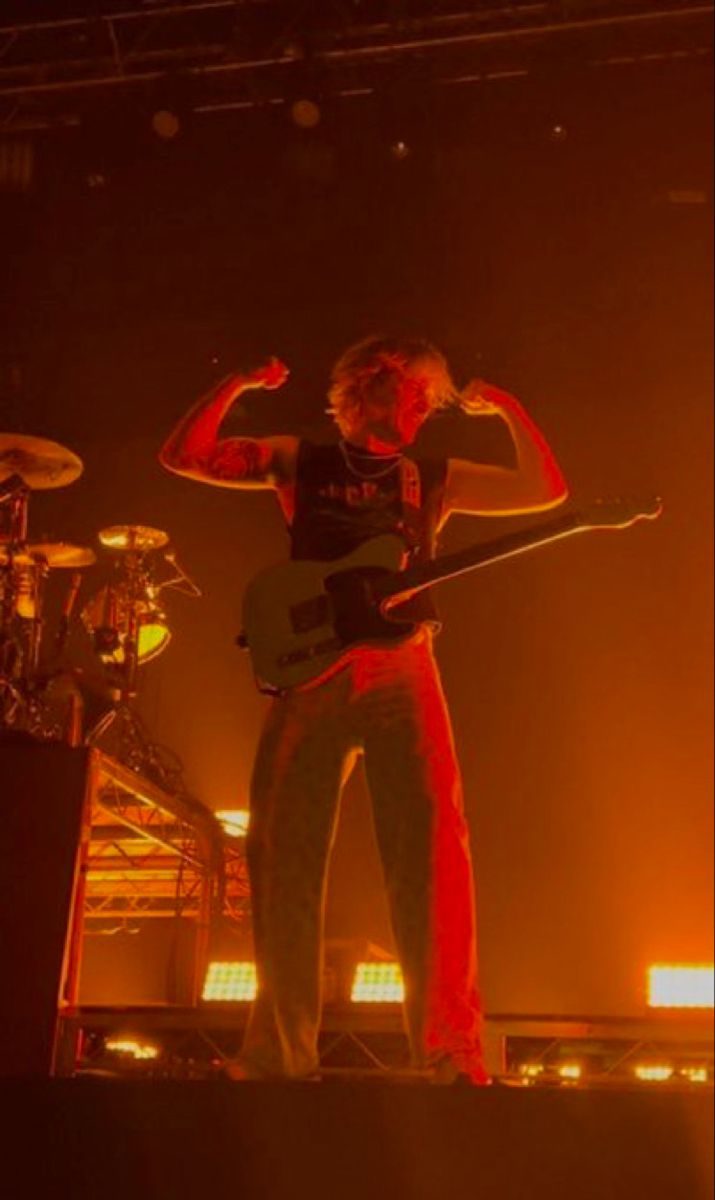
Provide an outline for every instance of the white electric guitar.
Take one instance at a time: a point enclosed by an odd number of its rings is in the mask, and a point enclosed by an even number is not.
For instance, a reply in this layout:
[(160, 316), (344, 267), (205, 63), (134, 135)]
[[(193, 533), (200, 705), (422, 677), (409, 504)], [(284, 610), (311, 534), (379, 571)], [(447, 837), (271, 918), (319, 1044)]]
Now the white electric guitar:
[(289, 561), (263, 571), (248, 585), (243, 602), (243, 630), (237, 644), (249, 649), (258, 689), (276, 694), (317, 683), (340, 667), (342, 660), (358, 646), (394, 643), (412, 636), (417, 625), (395, 607), (417, 592), (441, 581), (589, 529), (625, 529), (640, 521), (657, 519), (663, 509), (660, 501), (655, 499), (640, 503), (633, 501), (600, 502), (542, 523), (428, 562), (405, 567), (405, 545), (399, 537), (388, 534), (369, 540), (348, 556), (331, 562)]

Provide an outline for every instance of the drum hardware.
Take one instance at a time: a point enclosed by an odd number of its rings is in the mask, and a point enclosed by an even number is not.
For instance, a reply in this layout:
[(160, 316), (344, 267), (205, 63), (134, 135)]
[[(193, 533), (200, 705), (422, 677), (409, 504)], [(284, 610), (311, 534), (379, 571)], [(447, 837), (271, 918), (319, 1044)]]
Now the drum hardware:
[[(170, 589), (195, 597), (201, 596), (201, 591), (180, 564), (165, 532), (146, 526), (118, 525), (99, 531), (99, 543), (115, 557), (114, 579), (102, 587), (86, 604), (82, 614), (83, 621), (92, 638), (95, 651), (102, 662), (109, 667), (120, 667), (127, 674), (129, 664), (133, 672), (165, 651), (171, 639), (171, 632), (160, 597), (163, 592)], [(164, 548), (163, 560), (173, 568), (173, 574), (163, 579), (158, 577), (156, 558), (150, 559), (150, 554)]]
[[(113, 558), (113, 577), (88, 601), (82, 612), (82, 620), (91, 637), (94, 650), (103, 666), (106, 678), (116, 688), (116, 700), (88, 730), (86, 744), (99, 746), (127, 765), (172, 790), (183, 790), (181, 763), (172, 753), (152, 742), (136, 709), (141, 680), (139, 669), (159, 656), (168, 646), (172, 635), (160, 595), (168, 588), (199, 597), (202, 592), (180, 565), (164, 531), (141, 525), (118, 525), (101, 530), (98, 536), (99, 543)], [(172, 574), (161, 579), (158, 556), (162, 550), (161, 560), (171, 566)]]
[[(12, 433), (0, 433), (0, 734), (66, 740), (72, 745), (104, 743), (108, 737), (115, 742), (115, 757), (171, 790), (185, 792), (180, 761), (172, 752), (152, 742), (135, 708), (140, 679), (139, 668), (162, 653), (172, 637), (162, 601), (162, 592), (171, 589), (196, 597), (202, 593), (178, 562), (166, 532), (142, 525), (114, 525), (100, 531), (99, 543), (113, 559), (113, 578), (81, 609), (81, 618), (103, 668), (100, 677), (63, 661), (70, 625), (77, 604), (82, 569), (97, 561), (93, 549), (68, 543), (28, 540), (30, 492), (66, 486), (82, 475), (82, 461), (68, 449), (48, 440)], [(47, 578), (55, 568), (72, 571), (49, 661), (40, 662)]]
[(0, 729), (23, 733), (42, 738), (62, 738), (76, 721), (76, 716), (59, 723), (51, 718), (45, 699), (48, 682), (58, 672), (41, 671), (40, 664), (46, 585), (50, 570), (57, 568), (82, 568), (97, 560), (93, 550), (63, 542), (29, 542), (28, 537), (30, 492), (66, 486), (78, 478), (83, 469), (81, 460), (69, 450), (51, 441), (14, 433), (0, 433)]

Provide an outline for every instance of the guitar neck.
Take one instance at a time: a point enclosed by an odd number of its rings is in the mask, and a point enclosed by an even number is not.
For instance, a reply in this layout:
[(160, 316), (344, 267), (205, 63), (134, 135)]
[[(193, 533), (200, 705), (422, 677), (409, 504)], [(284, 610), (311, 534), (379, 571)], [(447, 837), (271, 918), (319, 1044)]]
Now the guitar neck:
[(413, 565), (379, 586), (376, 590), (381, 601), (391, 600), (395, 602), (442, 580), (452, 578), (475, 569), (519, 554), (538, 546), (567, 537), (593, 527), (583, 522), (580, 513), (572, 512), (533, 528), (517, 531), (426, 563)]

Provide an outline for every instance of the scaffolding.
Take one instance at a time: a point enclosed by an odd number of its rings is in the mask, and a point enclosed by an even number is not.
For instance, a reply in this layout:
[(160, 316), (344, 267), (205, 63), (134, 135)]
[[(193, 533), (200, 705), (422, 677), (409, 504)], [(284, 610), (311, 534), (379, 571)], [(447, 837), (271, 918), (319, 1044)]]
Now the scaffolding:
[(187, 795), (170, 794), (99, 751), (89, 751), (86, 808), (74, 921), (70, 944), (70, 966), (65, 993), (68, 1006), (77, 1005), (83, 942), (86, 936), (110, 922), (180, 918), (195, 924), (192, 1000), (198, 1001), (206, 970), (212, 923), (225, 918), (241, 923), (248, 913), (249, 889), (241, 842), (227, 836), (213, 813)]
[[(511, 1085), (522, 1087), (571, 1087), (613, 1089), (654, 1086), (684, 1089), (713, 1087), (715, 1066), (711, 1013), (682, 1012), (626, 1016), (486, 1013), (484, 1023), (485, 1061), (490, 1074)], [(193, 1008), (167, 1008), (82, 1006), (66, 1018), (68, 1029), (81, 1038), (76, 1073), (163, 1078), (212, 1078), (240, 1048), (250, 1006), (247, 1002), (205, 1003)], [(412, 1068), (399, 1004), (364, 1005), (329, 1002), (325, 1005), (319, 1043), (320, 1074), (324, 1078), (364, 1078), (419, 1082), (428, 1073)], [(672, 1074), (659, 1080), (641, 1082), (636, 1072), (639, 1063), (668, 1063)], [(133, 1055), (128, 1047), (140, 1048), (150, 1045), (154, 1056)]]

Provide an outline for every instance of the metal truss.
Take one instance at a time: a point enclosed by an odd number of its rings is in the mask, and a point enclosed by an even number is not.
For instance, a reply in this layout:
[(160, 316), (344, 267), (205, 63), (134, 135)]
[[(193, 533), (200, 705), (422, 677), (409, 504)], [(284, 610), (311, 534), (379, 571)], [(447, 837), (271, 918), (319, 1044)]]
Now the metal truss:
[(145, 104), (173, 103), (195, 112), (217, 112), (288, 101), (306, 87), (325, 95), (358, 95), (401, 84), (417, 71), (420, 85), (460, 83), (529, 73), (534, 65), (556, 56), (563, 64), (623, 62), (656, 57), (702, 56), (711, 52), (713, 0), (490, 0), (441, 2), (421, 0), (206, 0), (185, 3), (104, 5), (98, 16), (16, 21), (0, 26), (0, 132), (79, 125), (98, 103), (132, 93)]
[[(617, 1088), (639, 1086), (632, 1066), (641, 1059), (670, 1061), (675, 1069), (672, 1085), (681, 1088), (700, 1087), (678, 1072), (696, 1064), (706, 1069), (710, 1088), (713, 1083), (713, 1040), (711, 1016), (681, 1013), (630, 1018), (513, 1014), (487, 1014), (483, 1025), (488, 1072), (513, 1086), (536, 1086)], [(74, 1043), (77, 1031), (82, 1030), (83, 1055), (77, 1069), (81, 1072), (143, 1073), (161, 1077), (208, 1077), (240, 1048), (249, 1006), (245, 1003), (205, 1004), (192, 1009), (84, 1007), (68, 1011), (63, 1018), (65, 1035)], [(399, 1006), (335, 1005), (325, 1005), (319, 1048), (321, 1074), (325, 1079), (379, 1077), (398, 1082), (421, 1081), (426, 1073), (411, 1069)], [(106, 1042), (120, 1034), (152, 1041), (160, 1051), (152, 1063), (120, 1061), (106, 1049)], [(561, 1078), (558, 1066), (576, 1061), (583, 1065), (583, 1075), (575, 1080)], [(533, 1074), (534, 1065), (543, 1067), (542, 1074)]]
[(244, 914), (249, 893), (244, 859), (235, 842), (227, 837), (211, 812), (182, 795), (170, 795), (123, 766), (95, 751), (93, 783), (90, 792), (90, 836), (85, 859), (84, 918), (87, 933), (106, 922), (154, 918), (181, 917), (206, 923), (217, 913), (239, 918)]
[(694, 1011), (690, 1013), (676, 1012), (629, 1018), (605, 1017), (504, 1016), (494, 1019), (493, 1028), (498, 1024), (505, 1073), (530, 1085), (548, 1086), (561, 1085), (564, 1081), (560, 1071), (565, 1064), (577, 1063), (583, 1073), (581, 1078), (590, 1086), (616, 1087), (635, 1083), (634, 1065), (644, 1061), (672, 1062), (675, 1070), (699, 1065), (705, 1068), (711, 1085), (713, 1081), (714, 1053), (711, 1013)]

